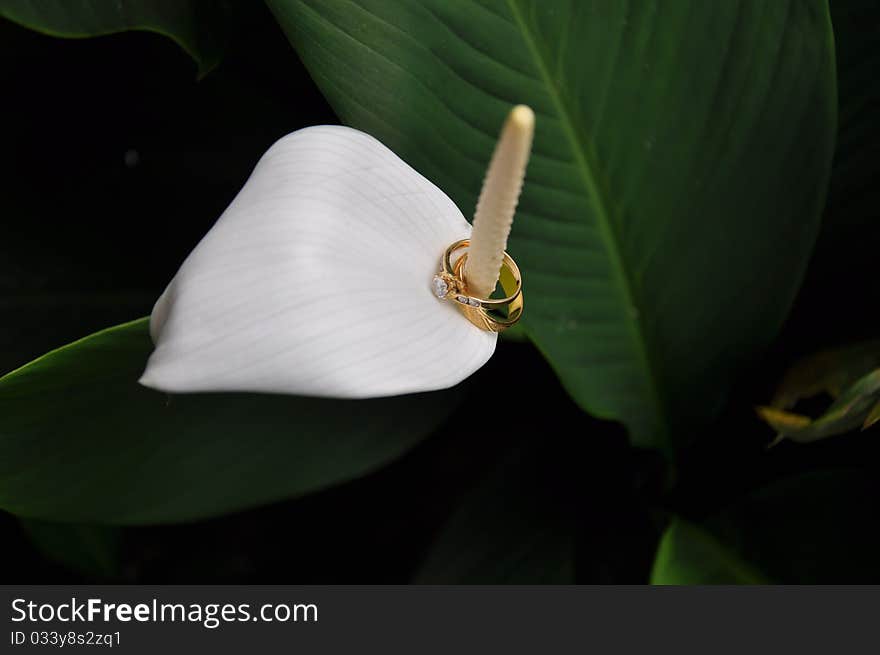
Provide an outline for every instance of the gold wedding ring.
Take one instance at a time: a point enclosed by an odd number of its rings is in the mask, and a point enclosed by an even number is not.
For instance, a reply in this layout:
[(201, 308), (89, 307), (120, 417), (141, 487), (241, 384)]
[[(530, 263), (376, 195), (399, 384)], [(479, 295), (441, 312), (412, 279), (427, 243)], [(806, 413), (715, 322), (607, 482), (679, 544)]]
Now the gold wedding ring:
[(442, 269), (433, 279), (432, 290), (437, 298), (453, 301), (472, 324), (486, 331), (499, 332), (517, 323), (522, 315), (523, 307), (522, 281), (520, 270), (508, 253), (504, 252), (499, 278), (500, 285), (505, 295), (503, 298), (479, 298), (468, 294), (465, 269), (468, 255), (466, 250), (458, 258), (452, 261), (456, 252), (466, 248), (471, 244), (467, 238), (456, 242), (449, 246), (444, 253), (441, 261)]

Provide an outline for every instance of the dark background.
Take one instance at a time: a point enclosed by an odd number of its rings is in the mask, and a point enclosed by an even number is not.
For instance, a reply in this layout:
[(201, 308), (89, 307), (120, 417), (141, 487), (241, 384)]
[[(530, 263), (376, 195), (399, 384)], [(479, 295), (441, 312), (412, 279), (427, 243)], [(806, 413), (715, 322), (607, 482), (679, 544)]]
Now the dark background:
[[(510, 512), (548, 511), (575, 536), (575, 575), (578, 582), (646, 582), (665, 515), (672, 509), (697, 520), (766, 482), (799, 473), (844, 468), (876, 480), (877, 430), (804, 447), (788, 444), (765, 450), (773, 434), (754, 417), (751, 407), (768, 399), (783, 369), (797, 357), (827, 346), (880, 335), (876, 240), (851, 225), (826, 231), (790, 319), (775, 346), (735, 391), (725, 415), (672, 464), (656, 454), (628, 448), (622, 428), (587, 417), (569, 401), (547, 365), (529, 344), (506, 341), (473, 383), (487, 389), (495, 379), (521, 379), (516, 422), (454, 421), (385, 471), (313, 496), (193, 524), (122, 530), (119, 569), (103, 577), (54, 562), (36, 550), (16, 518), (0, 512), (0, 582), (14, 583), (110, 581), (152, 583), (401, 583), (410, 581), (448, 517), (476, 486), (513, 452), (529, 462), (528, 470), (503, 469)], [(53, 348), (101, 328), (144, 315), (189, 252), (238, 191), (261, 154), (279, 137), (302, 126), (338, 122), (263, 4), (250, 3), (219, 67), (198, 81), (194, 62), (170, 40), (151, 33), (130, 33), (84, 40), (55, 39), (0, 21), (2, 111), (4, 120), (0, 247), (0, 373), (4, 373)], [(861, 536), (875, 537), (877, 512), (870, 502), (857, 519)], [(500, 553), (513, 545), (488, 530), (476, 539), (495, 540)], [(829, 215), (845, 204), (833, 183)], [(859, 581), (880, 581), (870, 569), (861, 568)], [(501, 393), (489, 406), (503, 406)], [(859, 53), (843, 51), (840, 61)], [(807, 409), (821, 409), (822, 398)]]

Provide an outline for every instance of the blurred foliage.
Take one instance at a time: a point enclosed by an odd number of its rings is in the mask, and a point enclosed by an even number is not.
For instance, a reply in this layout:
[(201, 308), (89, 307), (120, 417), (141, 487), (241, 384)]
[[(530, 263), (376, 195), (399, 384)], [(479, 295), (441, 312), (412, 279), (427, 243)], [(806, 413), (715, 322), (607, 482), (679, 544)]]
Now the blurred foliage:
[(706, 522), (707, 527), (746, 561), (758, 567), (776, 582), (813, 584), (876, 583), (880, 578), (880, 561), (876, 556), (880, 542), (877, 526), (880, 515), (880, 498), (875, 474), (854, 468), (832, 469), (805, 473), (769, 483), (713, 515)]
[(726, 584), (764, 584), (768, 582), (761, 574), (753, 570), (735, 554), (730, 552), (713, 536), (692, 523), (676, 518), (669, 525), (661, 538), (651, 576), (651, 583), (657, 585)]
[(723, 584), (777, 582), (805, 584), (875, 584), (880, 578), (880, 561), (876, 556), (880, 543), (880, 497), (876, 476), (854, 468), (807, 472), (770, 483), (753, 491), (706, 518), (700, 527), (680, 519), (673, 519), (661, 541), (651, 580), (659, 584)]
[(876, 71), (880, 69), (880, 5), (874, 0), (833, 0), (830, 5), (835, 36), (839, 106), (836, 148), (822, 228), (815, 251), (789, 321), (778, 342), (789, 361), (834, 345), (877, 338), (880, 321), (880, 288), (877, 284), (877, 245), (880, 240), (880, 185), (876, 184), (880, 159), (880, 88), (876, 80)]
[[(880, 409), (880, 341), (874, 340), (822, 352), (800, 360), (785, 373), (770, 406), (757, 407), (758, 415), (779, 433), (777, 441), (786, 438), (800, 442), (808, 442), (843, 433), (859, 428), (866, 429), (875, 423)], [(816, 419), (790, 411), (798, 401), (816, 396), (823, 393), (833, 398), (833, 403)]]
[(5, 18), (48, 35), (72, 38), (90, 37), (134, 30), (152, 31), (172, 39), (197, 62), (200, 75), (204, 75), (216, 66), (221, 58), (230, 24), (231, 2), (227, 0), (176, 0), (172, 2), (160, 0), (118, 0), (114, 2), (103, 0), (0, 0), (0, 18)]
[(121, 549), (121, 533), (118, 529), (106, 526), (55, 523), (36, 520), (22, 519), (21, 524), (24, 531), (35, 546), (45, 557), (89, 578), (104, 581), (113, 581), (121, 575), (119, 554)]
[[(465, 498), (462, 505), (443, 528), (414, 581), (426, 584), (567, 584), (575, 581), (575, 517), (571, 501), (577, 497), (576, 483), (570, 475), (561, 476), (557, 474), (565, 461), (553, 448), (547, 450), (555, 456), (549, 462), (542, 458), (540, 450), (536, 453), (533, 445), (530, 453), (519, 450), (510, 456), (476, 489)], [(550, 436), (557, 443), (566, 447), (564, 440)]]

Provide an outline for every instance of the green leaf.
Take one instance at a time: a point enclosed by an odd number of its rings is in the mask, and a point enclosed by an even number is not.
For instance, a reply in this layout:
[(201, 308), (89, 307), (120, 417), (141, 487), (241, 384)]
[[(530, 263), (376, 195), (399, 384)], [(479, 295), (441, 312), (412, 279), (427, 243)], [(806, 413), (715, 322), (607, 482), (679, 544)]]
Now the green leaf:
[(46, 355), (0, 379), (0, 507), (17, 515), (65, 522), (138, 524), (192, 520), (309, 493), (368, 473), (388, 463), (428, 435), (454, 409), (457, 391), (363, 401), (345, 401), (286, 396), (238, 394), (164, 395), (140, 386), (137, 382), (152, 348), (146, 318), (104, 330)]
[(663, 537), (656, 557), (652, 578), (653, 584), (758, 583), (772, 581), (787, 584), (857, 584), (876, 583), (880, 578), (880, 560), (876, 557), (880, 546), (880, 490), (873, 470), (837, 469), (800, 474), (768, 484), (711, 516), (699, 526), (677, 519), (673, 520)]
[(520, 324), (519, 323), (507, 329), (499, 335), (505, 340), (517, 342), (528, 342), (528, 337)]
[[(0, 375), (5, 374), (63, 343), (150, 310), (158, 294), (139, 291), (99, 291), (92, 289), (84, 293), (38, 289), (22, 293), (0, 288), (0, 315), (15, 318), (0, 324)], [(17, 272), (16, 279), (28, 281), (38, 278), (40, 270), (36, 261), (30, 271)], [(7, 242), (4, 257), (18, 245), (18, 254), (34, 251), (27, 244)], [(65, 280), (60, 272), (55, 279), (67, 281), (76, 277), (71, 267)]]
[(708, 2), (702, 0), (611, 2), (592, 0), (546, 3), (522, 0), (387, 2), (379, 0), (268, 0), (269, 6), (342, 121), (374, 134), (448, 193), (467, 214), (473, 206), (503, 117), (515, 103), (530, 104), (538, 115), (534, 151), (509, 247), (523, 270), (528, 305), (522, 323), (580, 407), (598, 416), (624, 421), (637, 445), (667, 445), (716, 415), (739, 370), (749, 365), (776, 334), (797, 290), (816, 236), (827, 184), (836, 123), (833, 41), (826, 2), (819, 0)]
[(165, 36), (174, 41), (196, 61), (201, 77), (214, 68), (220, 60), (224, 43), (223, 33), (229, 9), (229, 1), (193, 0), (116, 0), (112, 2), (105, 0), (0, 0), (0, 17), (9, 19), (30, 29), (52, 36), (73, 38), (92, 37), (134, 30), (152, 31)]
[(764, 576), (754, 570), (709, 533), (696, 525), (679, 518), (674, 518), (662, 536), (651, 575), (651, 584), (658, 585), (748, 584), (764, 584), (768, 583)]
[(120, 570), (120, 555), (121, 532), (118, 527), (57, 523), (26, 519), (21, 521), (22, 528), (40, 552), (48, 559), (91, 578), (110, 579), (118, 577)]
[(508, 459), (477, 488), (471, 492), (441, 532), (414, 581), (420, 584), (562, 584), (574, 582), (574, 533), (571, 521), (558, 498), (552, 498), (552, 481), (542, 478), (533, 456), (519, 452)]

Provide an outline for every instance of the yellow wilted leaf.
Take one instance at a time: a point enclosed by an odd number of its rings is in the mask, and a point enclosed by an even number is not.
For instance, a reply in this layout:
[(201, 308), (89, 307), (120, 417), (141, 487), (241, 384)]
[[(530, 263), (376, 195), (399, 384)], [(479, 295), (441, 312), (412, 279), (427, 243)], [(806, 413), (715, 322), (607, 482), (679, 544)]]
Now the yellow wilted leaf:
[[(880, 420), (880, 341), (874, 340), (835, 350), (828, 350), (800, 360), (785, 373), (770, 405), (756, 408), (757, 415), (779, 433), (773, 444), (784, 438), (800, 442), (808, 442), (844, 433), (859, 428), (866, 429)], [(814, 418), (789, 411), (799, 400), (814, 396), (825, 391), (835, 399), (831, 406), (820, 416)]]
[(806, 416), (767, 406), (758, 406), (755, 410), (759, 417), (779, 432), (783, 432), (805, 428), (812, 423), (812, 419)]
[(880, 402), (878, 402), (871, 411), (866, 418), (862, 428), (863, 430), (869, 428), (880, 420)]

